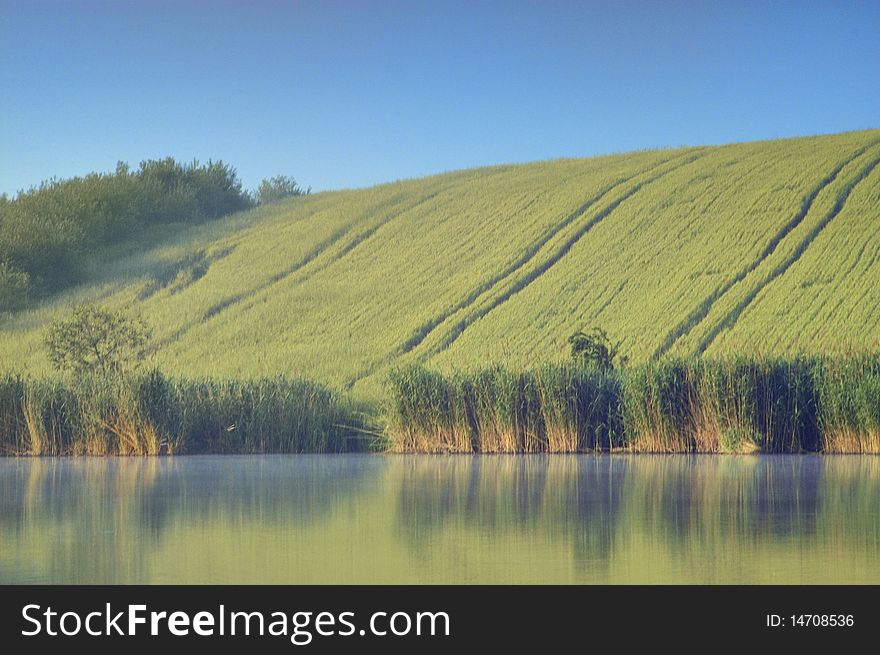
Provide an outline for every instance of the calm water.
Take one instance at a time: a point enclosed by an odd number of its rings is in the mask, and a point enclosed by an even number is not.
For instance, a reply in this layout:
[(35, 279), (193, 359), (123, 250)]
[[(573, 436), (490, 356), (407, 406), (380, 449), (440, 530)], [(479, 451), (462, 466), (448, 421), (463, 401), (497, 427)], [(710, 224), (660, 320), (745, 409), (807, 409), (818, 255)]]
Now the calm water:
[(494, 583), (880, 583), (880, 457), (745, 456), (639, 456), (461, 457), (423, 456), (298, 456), (95, 459), (0, 459), (0, 583)]

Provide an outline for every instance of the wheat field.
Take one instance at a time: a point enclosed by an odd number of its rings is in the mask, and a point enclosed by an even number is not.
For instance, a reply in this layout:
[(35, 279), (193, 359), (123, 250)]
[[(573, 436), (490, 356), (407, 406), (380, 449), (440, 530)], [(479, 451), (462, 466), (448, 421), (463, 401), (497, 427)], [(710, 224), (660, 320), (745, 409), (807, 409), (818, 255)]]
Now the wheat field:
[(527, 367), (567, 359), (567, 336), (585, 326), (600, 326), (622, 342), (622, 351), (635, 363), (666, 357), (745, 355), (827, 354), (878, 349), (880, 332), (880, 129), (841, 134), (707, 147), (668, 149), (467, 170), (369, 188), (311, 194), (196, 226), (168, 226), (145, 242), (123, 244), (112, 257), (95, 258), (88, 281), (23, 312), (0, 314), (0, 371), (40, 374), (51, 370), (42, 342), (47, 324), (83, 301), (128, 308), (148, 321), (157, 335), (152, 364), (173, 375), (256, 379), (280, 374), (305, 377), (367, 397), (378, 396), (390, 369), (416, 363), (444, 371), (491, 366)]

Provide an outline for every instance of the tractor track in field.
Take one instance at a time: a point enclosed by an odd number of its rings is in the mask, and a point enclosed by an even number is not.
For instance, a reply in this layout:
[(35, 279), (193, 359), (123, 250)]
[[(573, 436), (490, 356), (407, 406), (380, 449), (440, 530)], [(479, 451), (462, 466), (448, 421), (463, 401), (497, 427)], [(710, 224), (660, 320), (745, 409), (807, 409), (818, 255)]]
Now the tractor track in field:
[(390, 198), (382, 201), (365, 210), (362, 218), (347, 227), (339, 229), (326, 239), (315, 246), (292, 265), (280, 272), (272, 276), (266, 281), (247, 291), (232, 295), (214, 304), (205, 311), (199, 319), (191, 321), (182, 326), (170, 335), (159, 342), (158, 347), (163, 347), (169, 345), (178, 340), (195, 327), (215, 317), (230, 307), (242, 302), (301, 270), (317, 259), (325, 252), (357, 227), (362, 220), (367, 220), (383, 210), (399, 203), (405, 196), (399, 193)]
[[(230, 307), (245, 301), (278, 283), (301, 271), (359, 226), (363, 221), (375, 216), (384, 209), (393, 208), (406, 198), (406, 193), (399, 192), (365, 210), (361, 218), (345, 228), (338, 230), (325, 240), (317, 245), (291, 266), (273, 275), (265, 282), (248, 291), (233, 295), (209, 307), (198, 320), (188, 322), (159, 343), (157, 347), (167, 346), (178, 340), (195, 327), (215, 317)], [(300, 283), (343, 258), (371, 237), (380, 229), (386, 226), (401, 215), (414, 209), (428, 202), (450, 188), (449, 184), (442, 184), (439, 188), (412, 203), (398, 209), (387, 216), (378, 224), (358, 234), (327, 262), (320, 264), (299, 280)], [(510, 166), (495, 167), (479, 177), (484, 179), (508, 172)], [(305, 220), (305, 216), (297, 221)]]
[[(356, 228), (358, 223), (363, 222), (363, 218), (354, 224), (335, 233), (308, 253), (294, 265), (270, 277), (266, 282), (246, 293), (238, 294), (214, 305), (205, 312), (202, 321), (208, 320), (234, 304), (244, 301), (268, 289), (274, 285), (299, 273)], [(298, 284), (303, 282), (342, 259), (400, 216), (417, 208), (431, 201), (444, 191), (448, 190), (449, 186), (445, 184), (436, 190), (420, 198), (416, 201), (393, 211), (377, 224), (357, 234), (337, 252), (310, 270), (297, 281)], [(390, 199), (379, 204), (366, 212), (365, 218), (374, 216), (385, 208), (395, 207), (405, 195), (399, 192)], [(486, 178), (506, 172), (507, 167), (501, 167), (488, 173), (482, 177)]]
[[(406, 213), (412, 211), (429, 202), (439, 195), (442, 190), (438, 190), (422, 198), (418, 201), (389, 215), (384, 221), (364, 231), (357, 235), (347, 243), (335, 254), (309, 272), (309, 276), (301, 278), (300, 282), (304, 281), (310, 277), (323, 270), (342, 259), (373, 236), (378, 231), (392, 222), (393, 220)], [(272, 282), (274, 283), (288, 276), (282, 276)]]
[[(616, 208), (636, 194), (645, 187), (671, 173), (703, 157), (703, 151), (670, 158), (657, 166), (682, 158), (676, 164), (656, 174), (633, 185), (622, 195), (606, 205), (583, 225), (550, 256), (534, 269), (515, 282), (511, 287), (486, 306), (471, 313), (456, 324), (439, 344), (421, 356), (423, 360), (447, 349), (461, 336), (468, 327), (500, 306), (534, 282), (561, 260), (578, 242), (596, 226), (606, 219)], [(656, 166), (639, 174), (656, 170)]]
[[(731, 329), (746, 309), (750, 305), (760, 292), (766, 288), (785, 273), (803, 254), (821, 233), (841, 211), (854, 188), (872, 172), (880, 163), (880, 156), (876, 156), (858, 172), (853, 179), (849, 181), (841, 192), (833, 206), (809, 233), (801, 241), (792, 253), (766, 276), (730, 311), (719, 321), (701, 341), (697, 349), (697, 354), (703, 354), (722, 331)], [(862, 149), (861, 155), (871, 146)]]
[[(574, 240), (567, 241), (560, 250), (565, 249), (560, 258), (570, 249), (574, 242), (601, 220), (613, 209), (643, 186), (678, 168), (694, 161), (702, 156), (702, 150), (698, 153), (691, 152), (684, 155), (675, 155), (643, 169), (632, 175), (618, 179), (604, 187), (576, 209), (565, 216), (563, 220), (548, 230), (536, 241), (530, 244), (525, 254), (492, 278), (475, 289), (461, 301), (448, 310), (424, 324), (399, 347), (390, 352), (346, 381), (343, 386), (348, 391), (359, 381), (368, 377), (398, 357), (412, 351), (428, 337), (430, 333), (451, 316), (473, 304), (482, 295), (513, 275), (534, 259), (540, 249), (567, 227), (583, 216), (592, 207), (615, 189), (639, 177), (650, 173), (660, 167), (681, 158), (686, 160), (655, 176), (643, 181), (619, 199), (610, 203), (599, 215), (589, 222), (587, 228), (579, 230)], [(425, 354), (423, 358), (439, 352), (439, 349)]]
[(567, 215), (558, 223), (547, 230), (535, 241), (530, 244), (523, 255), (503, 270), (473, 289), (465, 298), (419, 327), (404, 343), (400, 350), (401, 353), (408, 353), (416, 348), (438, 327), (449, 318), (473, 305), (481, 296), (490, 291), (497, 285), (512, 277), (535, 258), (544, 246), (566, 228), (582, 217), (593, 206), (614, 190), (638, 177), (649, 173), (681, 156), (677, 155), (661, 161), (625, 178), (619, 178), (604, 187)]
[[(707, 317), (715, 303), (719, 300), (737, 284), (741, 282), (775, 252), (777, 248), (786, 236), (804, 221), (818, 196), (823, 190), (835, 181), (843, 169), (879, 142), (875, 141), (857, 150), (824, 177), (802, 200), (800, 208), (788, 222), (773, 236), (759, 256), (732, 278), (718, 287), (710, 294), (684, 319), (668, 333), (659, 347), (653, 352), (652, 359), (658, 359), (668, 352), (679, 340), (688, 334)], [(699, 352), (702, 353), (708, 346), (700, 346)], [(709, 340), (714, 340), (720, 329)]]
[[(203, 315), (202, 322), (210, 319), (229, 307), (252, 297), (293, 276), (300, 272), (355, 230), (360, 220), (353, 224), (339, 230), (317, 245), (293, 265), (271, 276), (263, 283), (247, 292), (234, 295), (210, 307)], [(336, 253), (329, 257), (326, 262), (322, 262), (297, 281), (302, 282), (317, 273), (343, 258), (377, 231), (399, 216), (418, 207), (436, 197), (441, 192), (439, 190), (421, 198), (416, 202), (397, 209), (390, 214), (380, 223), (357, 234)], [(398, 195), (391, 200), (381, 203), (367, 212), (366, 218), (374, 216), (382, 210), (396, 205), (402, 197)]]

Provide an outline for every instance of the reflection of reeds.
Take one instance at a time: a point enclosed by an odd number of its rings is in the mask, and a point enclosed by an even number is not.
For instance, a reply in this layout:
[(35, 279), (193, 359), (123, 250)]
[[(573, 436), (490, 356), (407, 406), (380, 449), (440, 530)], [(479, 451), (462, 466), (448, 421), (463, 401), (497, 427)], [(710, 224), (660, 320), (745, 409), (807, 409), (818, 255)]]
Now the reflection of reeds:
[(876, 517), (880, 515), (880, 458), (839, 456), (753, 457), (656, 456), (616, 454), (605, 456), (378, 457), (88, 458), (44, 458), (0, 461), (0, 547), (7, 555), (0, 582), (117, 583), (174, 582), (434, 582), (777, 583), (880, 582)]
[(545, 367), (534, 371), (515, 372), (497, 367), (473, 373), (441, 374), (422, 367), (408, 367), (391, 374), (388, 425), (393, 449), (403, 452), (504, 452), (508, 453), (609, 451), (617, 449), (653, 453), (687, 452), (726, 453), (774, 452), (835, 452), (880, 453), (880, 354), (834, 358), (796, 357), (788, 360), (735, 357), (722, 360), (665, 360), (611, 372), (568, 366)]
[(0, 379), (0, 446), (7, 455), (152, 455), (178, 453), (338, 452), (352, 448), (351, 431), (361, 422), (351, 409), (329, 390), (310, 382), (280, 378), (260, 381), (172, 381), (156, 372), (126, 379), (33, 380), (10, 376)]
[[(40, 575), (39, 580), (58, 583), (78, 583), (217, 582), (241, 571), (239, 580), (253, 582), (253, 572), (242, 561), (241, 543), (254, 544), (255, 561), (266, 563), (265, 549), (274, 535), (290, 535), (327, 522), (335, 516), (334, 508), (348, 508), (372, 496), (383, 467), (381, 458), (285, 457), (230, 457), (28, 458), (0, 460), (0, 548), (13, 552), (0, 570), (0, 583), (35, 581), (27, 576)], [(204, 553), (221, 551), (227, 559), (227, 568), (205, 560)], [(185, 563), (200, 567), (201, 577)], [(270, 569), (277, 576), (285, 571)]]
[[(589, 458), (531, 456), (527, 457), (499, 457), (431, 458), (407, 457), (396, 461), (391, 470), (400, 476), (392, 482), (398, 490), (398, 529), (403, 533), (414, 531), (413, 537), (429, 535), (432, 529), (443, 530), (450, 521), (458, 521), (476, 530), (497, 532), (532, 530), (543, 523), (549, 526), (570, 525), (594, 530), (610, 521), (619, 502), (624, 478), (621, 462), (613, 457)], [(616, 479), (612, 471), (619, 473)]]
[(437, 459), (413, 458), (404, 460), (394, 470), (399, 472), (395, 530), (419, 553), (434, 546), (443, 534), (460, 543), (490, 535), (500, 541), (508, 535), (551, 534), (571, 545), (577, 561), (610, 561), (616, 552), (629, 552), (650, 546), (646, 560), (659, 549), (682, 558), (725, 551), (769, 547), (781, 538), (798, 540), (825, 539), (859, 545), (868, 536), (876, 550), (872, 520), (880, 511), (880, 459), (835, 457), (673, 457), (620, 454), (608, 456), (512, 457)]

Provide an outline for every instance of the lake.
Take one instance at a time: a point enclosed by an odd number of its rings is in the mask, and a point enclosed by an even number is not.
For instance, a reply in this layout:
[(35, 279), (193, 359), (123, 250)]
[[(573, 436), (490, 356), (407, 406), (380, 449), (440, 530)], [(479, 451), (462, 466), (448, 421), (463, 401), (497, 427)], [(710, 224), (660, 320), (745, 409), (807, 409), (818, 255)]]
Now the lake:
[(0, 458), (0, 583), (880, 583), (880, 456), (703, 456), (669, 455), (488, 456), (302, 455), (298, 456), (220, 456), (157, 458)]

